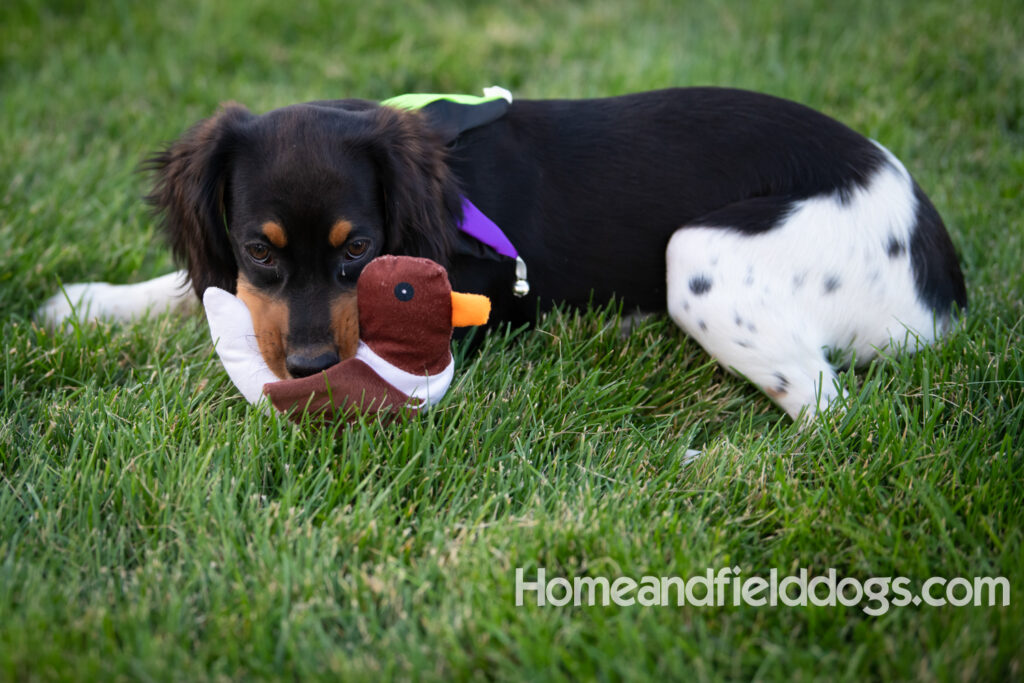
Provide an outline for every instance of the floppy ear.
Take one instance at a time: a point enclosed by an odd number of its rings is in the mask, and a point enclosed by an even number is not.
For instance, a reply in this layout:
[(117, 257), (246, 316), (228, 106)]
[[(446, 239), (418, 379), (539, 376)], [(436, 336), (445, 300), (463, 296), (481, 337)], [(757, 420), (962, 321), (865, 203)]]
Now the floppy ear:
[(384, 209), (387, 252), (428, 258), (448, 268), (455, 237), (455, 226), (463, 218), (458, 184), (446, 164), (444, 141), (420, 114), (382, 106), (369, 114), (373, 120), (371, 146), (380, 171)]
[(154, 190), (146, 198), (159, 215), (176, 258), (185, 264), (194, 289), (200, 299), (208, 287), (215, 286), (233, 293), (236, 288), (237, 268), (227, 233), (226, 212), (226, 191), (233, 153), (238, 144), (243, 122), (253, 116), (248, 110), (238, 104), (225, 104), (217, 114), (196, 124), (184, 136), (145, 162), (142, 169), (155, 172)]

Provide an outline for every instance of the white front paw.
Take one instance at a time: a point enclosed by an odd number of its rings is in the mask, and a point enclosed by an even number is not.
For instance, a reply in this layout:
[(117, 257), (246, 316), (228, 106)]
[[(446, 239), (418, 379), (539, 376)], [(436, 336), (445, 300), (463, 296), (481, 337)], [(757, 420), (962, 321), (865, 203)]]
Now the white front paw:
[(116, 298), (113, 285), (103, 282), (93, 282), (91, 283), (77, 283), (64, 286), (61, 291), (47, 299), (35, 312), (34, 319), (41, 324), (52, 329), (69, 324), (73, 319), (83, 322), (109, 316), (108, 303)]
[(83, 322), (103, 319), (126, 322), (139, 319), (148, 313), (158, 314), (167, 310), (184, 311), (193, 306), (195, 299), (190, 294), (187, 275), (184, 271), (176, 271), (153, 279), (133, 284), (117, 285), (102, 282), (78, 283), (65, 286), (62, 291), (51, 297), (36, 311), (35, 320), (51, 328), (64, 327), (73, 319)]

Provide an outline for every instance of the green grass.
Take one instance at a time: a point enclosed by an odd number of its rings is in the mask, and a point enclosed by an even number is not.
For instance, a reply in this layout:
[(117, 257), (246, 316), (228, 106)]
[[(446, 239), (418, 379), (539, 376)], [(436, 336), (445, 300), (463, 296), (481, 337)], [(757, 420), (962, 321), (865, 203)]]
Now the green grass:
[[(1024, 437), (1024, 221), (1024, 13), (1005, 0), (944, 2), (637, 2), (405, 3), (248, 2), (98, 3), (9, 0), (0, 7), (0, 319), (3, 335), (0, 405), (0, 678), (10, 680), (380, 679), (684, 678), (689, 679), (1019, 679), (1024, 673)], [(550, 317), (534, 332), (488, 338), (481, 354), (464, 357), (448, 399), (424, 419), (390, 426), (360, 425), (337, 438), (250, 410), (215, 361), (202, 319), (161, 317), (132, 326), (86, 326), (55, 336), (32, 325), (31, 311), (63, 281), (134, 281), (164, 273), (173, 265), (140, 199), (147, 182), (133, 171), (145, 155), (229, 98), (259, 111), (307, 99), (354, 96), (380, 99), (406, 91), (477, 91), (496, 82), (525, 97), (605, 95), (672, 85), (711, 84), (746, 87), (801, 100), (883, 142), (905, 161), (942, 212), (963, 258), (972, 302), (968, 323), (942, 346), (909, 358), (883, 360), (853, 378), (847, 414), (815, 431), (801, 432), (762, 395), (722, 372), (663, 317), (645, 321), (622, 342), (613, 309)], [(908, 576), (916, 589), (929, 576), (1006, 576), (1012, 585), (1010, 607), (905, 607), (874, 618), (855, 607), (515, 607), (514, 568), (568, 576), (695, 575), (735, 565), (747, 576), (836, 568), (841, 577)], [(705, 450), (702, 460), (683, 464), (689, 447)]]

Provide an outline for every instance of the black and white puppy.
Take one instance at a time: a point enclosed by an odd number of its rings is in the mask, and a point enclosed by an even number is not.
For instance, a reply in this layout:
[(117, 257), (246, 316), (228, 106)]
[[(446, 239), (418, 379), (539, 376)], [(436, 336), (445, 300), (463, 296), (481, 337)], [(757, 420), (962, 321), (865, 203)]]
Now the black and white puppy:
[[(39, 314), (52, 323), (68, 315), (70, 302), (93, 315), (132, 317), (138, 308), (179, 302), (181, 282), (188, 278), (199, 296), (212, 284), (236, 293), (249, 305), (262, 354), (279, 377), (301, 376), (322, 370), (355, 352), (354, 284), (363, 266), (377, 254), (396, 253), (430, 257), (448, 268), (455, 288), (491, 296), (495, 322), (526, 323), (558, 302), (579, 307), (616, 297), (629, 311), (664, 311), (723, 365), (759, 386), (791, 416), (814, 416), (838, 397), (832, 361), (865, 363), (883, 349), (910, 351), (936, 340), (966, 305), (965, 286), (955, 251), (937, 211), (901, 163), (887, 149), (812, 109), (770, 96), (729, 89), (683, 88), (592, 100), (515, 100), (493, 120), (452, 129), (428, 114), (356, 99), (302, 104), (255, 115), (235, 104), (197, 125), (153, 160), (156, 182), (152, 200), (187, 271), (129, 289), (78, 285), (48, 302)], [(502, 231), (524, 263), (518, 263), (460, 230), (473, 206)], [(521, 298), (512, 291), (525, 263), (531, 291)]]

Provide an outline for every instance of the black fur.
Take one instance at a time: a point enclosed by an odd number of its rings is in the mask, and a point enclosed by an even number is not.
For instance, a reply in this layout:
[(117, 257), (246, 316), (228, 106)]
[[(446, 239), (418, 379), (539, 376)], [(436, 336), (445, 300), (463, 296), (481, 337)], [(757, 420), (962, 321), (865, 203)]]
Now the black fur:
[(962, 312), (967, 307), (967, 295), (957, 256), (938, 212), (916, 182), (914, 188), (917, 201), (917, 226), (911, 237), (910, 252), (918, 295), (924, 303), (938, 313), (947, 314), (955, 304)]

